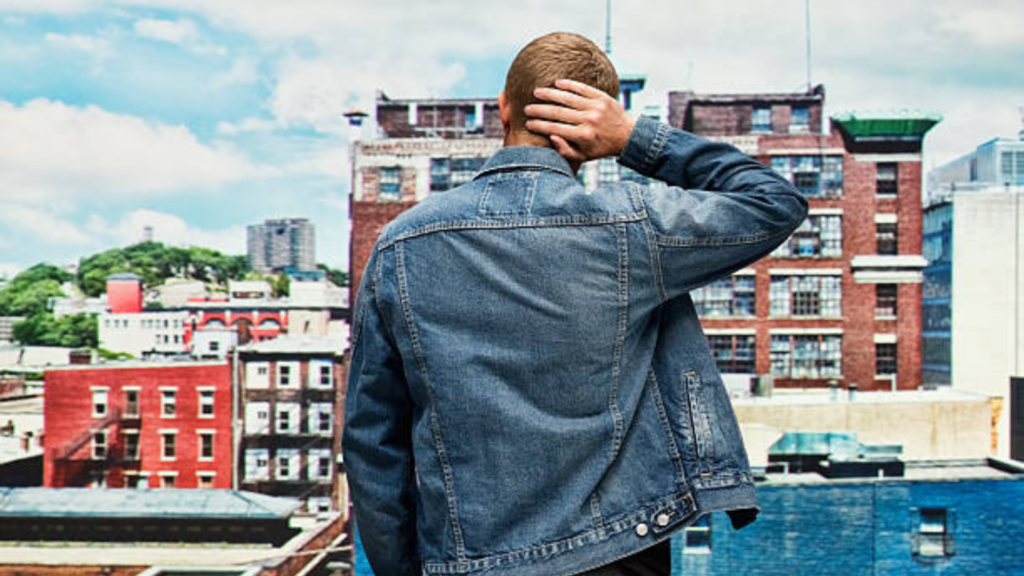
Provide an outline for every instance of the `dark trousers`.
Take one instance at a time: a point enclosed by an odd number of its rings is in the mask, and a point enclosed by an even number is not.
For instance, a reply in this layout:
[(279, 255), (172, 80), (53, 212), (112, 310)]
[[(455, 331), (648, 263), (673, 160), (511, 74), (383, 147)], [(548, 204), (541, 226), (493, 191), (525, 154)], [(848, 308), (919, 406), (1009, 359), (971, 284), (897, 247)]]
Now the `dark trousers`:
[(669, 576), (671, 572), (671, 549), (670, 540), (667, 540), (606, 566), (582, 573), (578, 576)]

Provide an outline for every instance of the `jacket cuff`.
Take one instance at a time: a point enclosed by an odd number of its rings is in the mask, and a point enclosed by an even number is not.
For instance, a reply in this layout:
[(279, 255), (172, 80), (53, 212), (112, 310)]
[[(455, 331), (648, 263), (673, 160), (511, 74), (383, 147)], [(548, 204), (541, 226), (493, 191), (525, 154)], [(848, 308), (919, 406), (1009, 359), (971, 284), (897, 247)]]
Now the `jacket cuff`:
[(639, 116), (636, 122), (625, 147), (619, 157), (619, 163), (641, 174), (650, 176), (656, 166), (656, 160), (661, 154), (666, 144), (671, 128), (667, 125), (645, 116)]

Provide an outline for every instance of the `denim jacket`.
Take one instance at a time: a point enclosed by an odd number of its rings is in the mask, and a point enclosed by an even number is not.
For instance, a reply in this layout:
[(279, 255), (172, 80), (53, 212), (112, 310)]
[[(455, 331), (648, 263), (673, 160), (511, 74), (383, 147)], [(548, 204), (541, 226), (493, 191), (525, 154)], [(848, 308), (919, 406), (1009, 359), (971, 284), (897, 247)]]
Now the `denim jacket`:
[(734, 149), (641, 117), (618, 162), (670, 185), (657, 187), (622, 181), (586, 194), (561, 155), (540, 147), (507, 147), (495, 154), (471, 183), (430, 197), (385, 227), (367, 264), (353, 319), (353, 345), (343, 438), (344, 455), (358, 530), (377, 576), (471, 574), (537, 576), (572, 574), (607, 564), (661, 541), (709, 511), (728, 510), (736, 527), (752, 521), (757, 512), (754, 487), (737, 423), (688, 292), (754, 262), (783, 242), (806, 216), (807, 202), (785, 179)]

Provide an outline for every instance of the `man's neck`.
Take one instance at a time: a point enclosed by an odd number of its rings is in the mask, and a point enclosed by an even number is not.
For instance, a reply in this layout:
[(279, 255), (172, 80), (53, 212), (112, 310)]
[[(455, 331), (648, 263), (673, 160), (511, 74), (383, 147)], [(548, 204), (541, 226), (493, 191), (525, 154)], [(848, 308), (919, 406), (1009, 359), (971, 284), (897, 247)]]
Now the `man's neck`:
[(505, 136), (503, 145), (507, 147), (514, 146), (531, 146), (545, 148), (552, 148), (550, 140), (546, 137), (535, 134), (525, 131), (510, 131)]
[[(527, 131), (511, 131), (505, 134), (503, 144), (505, 147), (518, 146), (531, 146), (535, 147), (553, 149), (550, 140), (546, 137), (531, 133)], [(578, 173), (581, 165), (577, 162), (569, 160), (568, 162), (574, 174)]]

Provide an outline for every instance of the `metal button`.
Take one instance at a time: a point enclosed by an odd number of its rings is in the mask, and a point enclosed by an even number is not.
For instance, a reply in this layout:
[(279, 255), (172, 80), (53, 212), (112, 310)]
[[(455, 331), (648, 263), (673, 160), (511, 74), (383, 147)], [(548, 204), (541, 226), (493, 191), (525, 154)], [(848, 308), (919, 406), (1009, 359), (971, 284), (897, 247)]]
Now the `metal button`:
[(642, 537), (647, 535), (648, 531), (648, 527), (645, 523), (641, 523), (636, 526), (635, 531), (638, 536)]
[(668, 525), (670, 520), (670, 516), (666, 513), (662, 513), (657, 516), (655, 521), (658, 526), (663, 527)]

